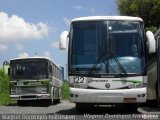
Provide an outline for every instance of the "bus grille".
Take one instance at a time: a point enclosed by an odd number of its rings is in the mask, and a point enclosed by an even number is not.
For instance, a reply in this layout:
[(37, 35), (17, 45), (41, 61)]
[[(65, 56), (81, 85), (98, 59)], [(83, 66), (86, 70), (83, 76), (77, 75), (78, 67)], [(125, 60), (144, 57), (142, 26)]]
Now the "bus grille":
[(36, 87), (28, 87), (24, 88), (20, 87), (19, 89), (18, 87), (17, 93), (20, 94), (36, 94), (37, 92), (36, 91)]

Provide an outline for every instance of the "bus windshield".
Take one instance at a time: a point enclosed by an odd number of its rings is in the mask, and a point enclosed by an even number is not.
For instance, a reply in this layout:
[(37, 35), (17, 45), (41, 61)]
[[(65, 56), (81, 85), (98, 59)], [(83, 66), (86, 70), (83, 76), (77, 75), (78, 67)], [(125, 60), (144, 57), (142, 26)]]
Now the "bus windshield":
[(122, 73), (121, 67), (122, 69), (126, 71), (127, 75), (140, 74), (144, 73), (145, 69), (145, 65), (143, 41), (143, 25), (141, 22), (137, 21), (127, 21), (111, 20), (105, 21), (107, 20), (103, 20), (99, 21), (89, 21), (77, 22), (73, 22), (71, 26), (70, 36), (69, 51), (69, 73), (76, 74), (87, 74), (89, 77), (92, 70), (93, 76), (97, 74), (109, 74), (116, 75)]
[(17, 80), (24, 79), (41, 79), (48, 78), (48, 65), (47, 61), (41, 60), (13, 60), (15, 61), (11, 61), (10, 67), (11, 71), (11, 79), (15, 80), (16, 78)]

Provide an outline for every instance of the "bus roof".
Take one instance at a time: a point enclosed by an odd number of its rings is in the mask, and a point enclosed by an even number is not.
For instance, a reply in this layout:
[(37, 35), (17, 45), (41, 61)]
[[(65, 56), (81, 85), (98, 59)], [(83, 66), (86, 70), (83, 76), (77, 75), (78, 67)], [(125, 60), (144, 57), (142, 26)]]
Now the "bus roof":
[(23, 60), (36, 59), (42, 59), (47, 60), (52, 62), (60, 69), (61, 69), (55, 62), (54, 63), (52, 59), (48, 57), (34, 56), (35, 57), (31, 57), (17, 58), (12, 59), (9, 61), (13, 61), (16, 60), (14, 61), (19, 60)]
[(140, 22), (144, 21), (142, 19), (138, 17), (124, 16), (89, 16), (87, 17), (81, 17), (73, 19), (72, 22), (85, 21), (91, 21), (104, 20), (122, 20), (135, 21), (142, 21)]

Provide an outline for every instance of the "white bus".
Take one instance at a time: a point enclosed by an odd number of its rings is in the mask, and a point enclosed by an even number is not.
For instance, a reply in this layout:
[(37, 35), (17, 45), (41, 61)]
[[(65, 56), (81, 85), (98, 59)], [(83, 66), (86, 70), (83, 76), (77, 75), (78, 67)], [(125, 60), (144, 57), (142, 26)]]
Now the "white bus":
[(137, 17), (119, 16), (92, 16), (90, 17), (85, 17), (77, 18), (72, 20), (70, 28), (70, 32), (65, 31), (61, 33), (60, 40), (60, 49), (65, 49), (68, 42), (68, 74), (70, 89), (69, 88), (70, 101), (76, 103), (76, 110), (82, 110), (89, 107), (94, 104), (122, 104), (127, 109), (133, 110), (137, 110), (138, 106), (138, 103), (142, 103), (146, 102), (147, 90), (146, 91), (147, 79), (147, 59), (148, 53), (154, 53), (156, 48), (150, 43), (154, 42), (153, 35), (149, 30), (145, 36), (144, 29), (143, 20)]
[(48, 58), (44, 57), (29, 57), (27, 58), (22, 58), (14, 59), (10, 60), (9, 76), (10, 78), (10, 98), (17, 100), (18, 104), (22, 104), (24, 102), (28, 100), (43, 100), (47, 102), (45, 103), (50, 103), (59, 102), (62, 96), (62, 83), (63, 85), (62, 77), (61, 68), (59, 67)]
[(160, 107), (160, 30), (158, 30), (155, 34), (155, 36), (154, 34), (155, 39), (156, 40), (152, 41), (152, 46), (156, 48), (156, 52), (149, 54), (148, 61), (149, 61), (148, 64), (148, 78), (147, 93), (147, 105), (156, 107)]

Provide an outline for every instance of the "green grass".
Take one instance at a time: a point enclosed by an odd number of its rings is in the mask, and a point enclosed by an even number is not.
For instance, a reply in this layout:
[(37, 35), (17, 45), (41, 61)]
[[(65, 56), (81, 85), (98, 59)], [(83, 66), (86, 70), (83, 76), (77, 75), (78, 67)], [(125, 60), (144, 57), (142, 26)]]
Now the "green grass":
[(9, 80), (8, 76), (3, 69), (0, 69), (0, 105), (6, 105), (16, 102), (12, 100), (9, 98)]
[(69, 99), (69, 86), (68, 81), (64, 80), (63, 87), (63, 99)]

